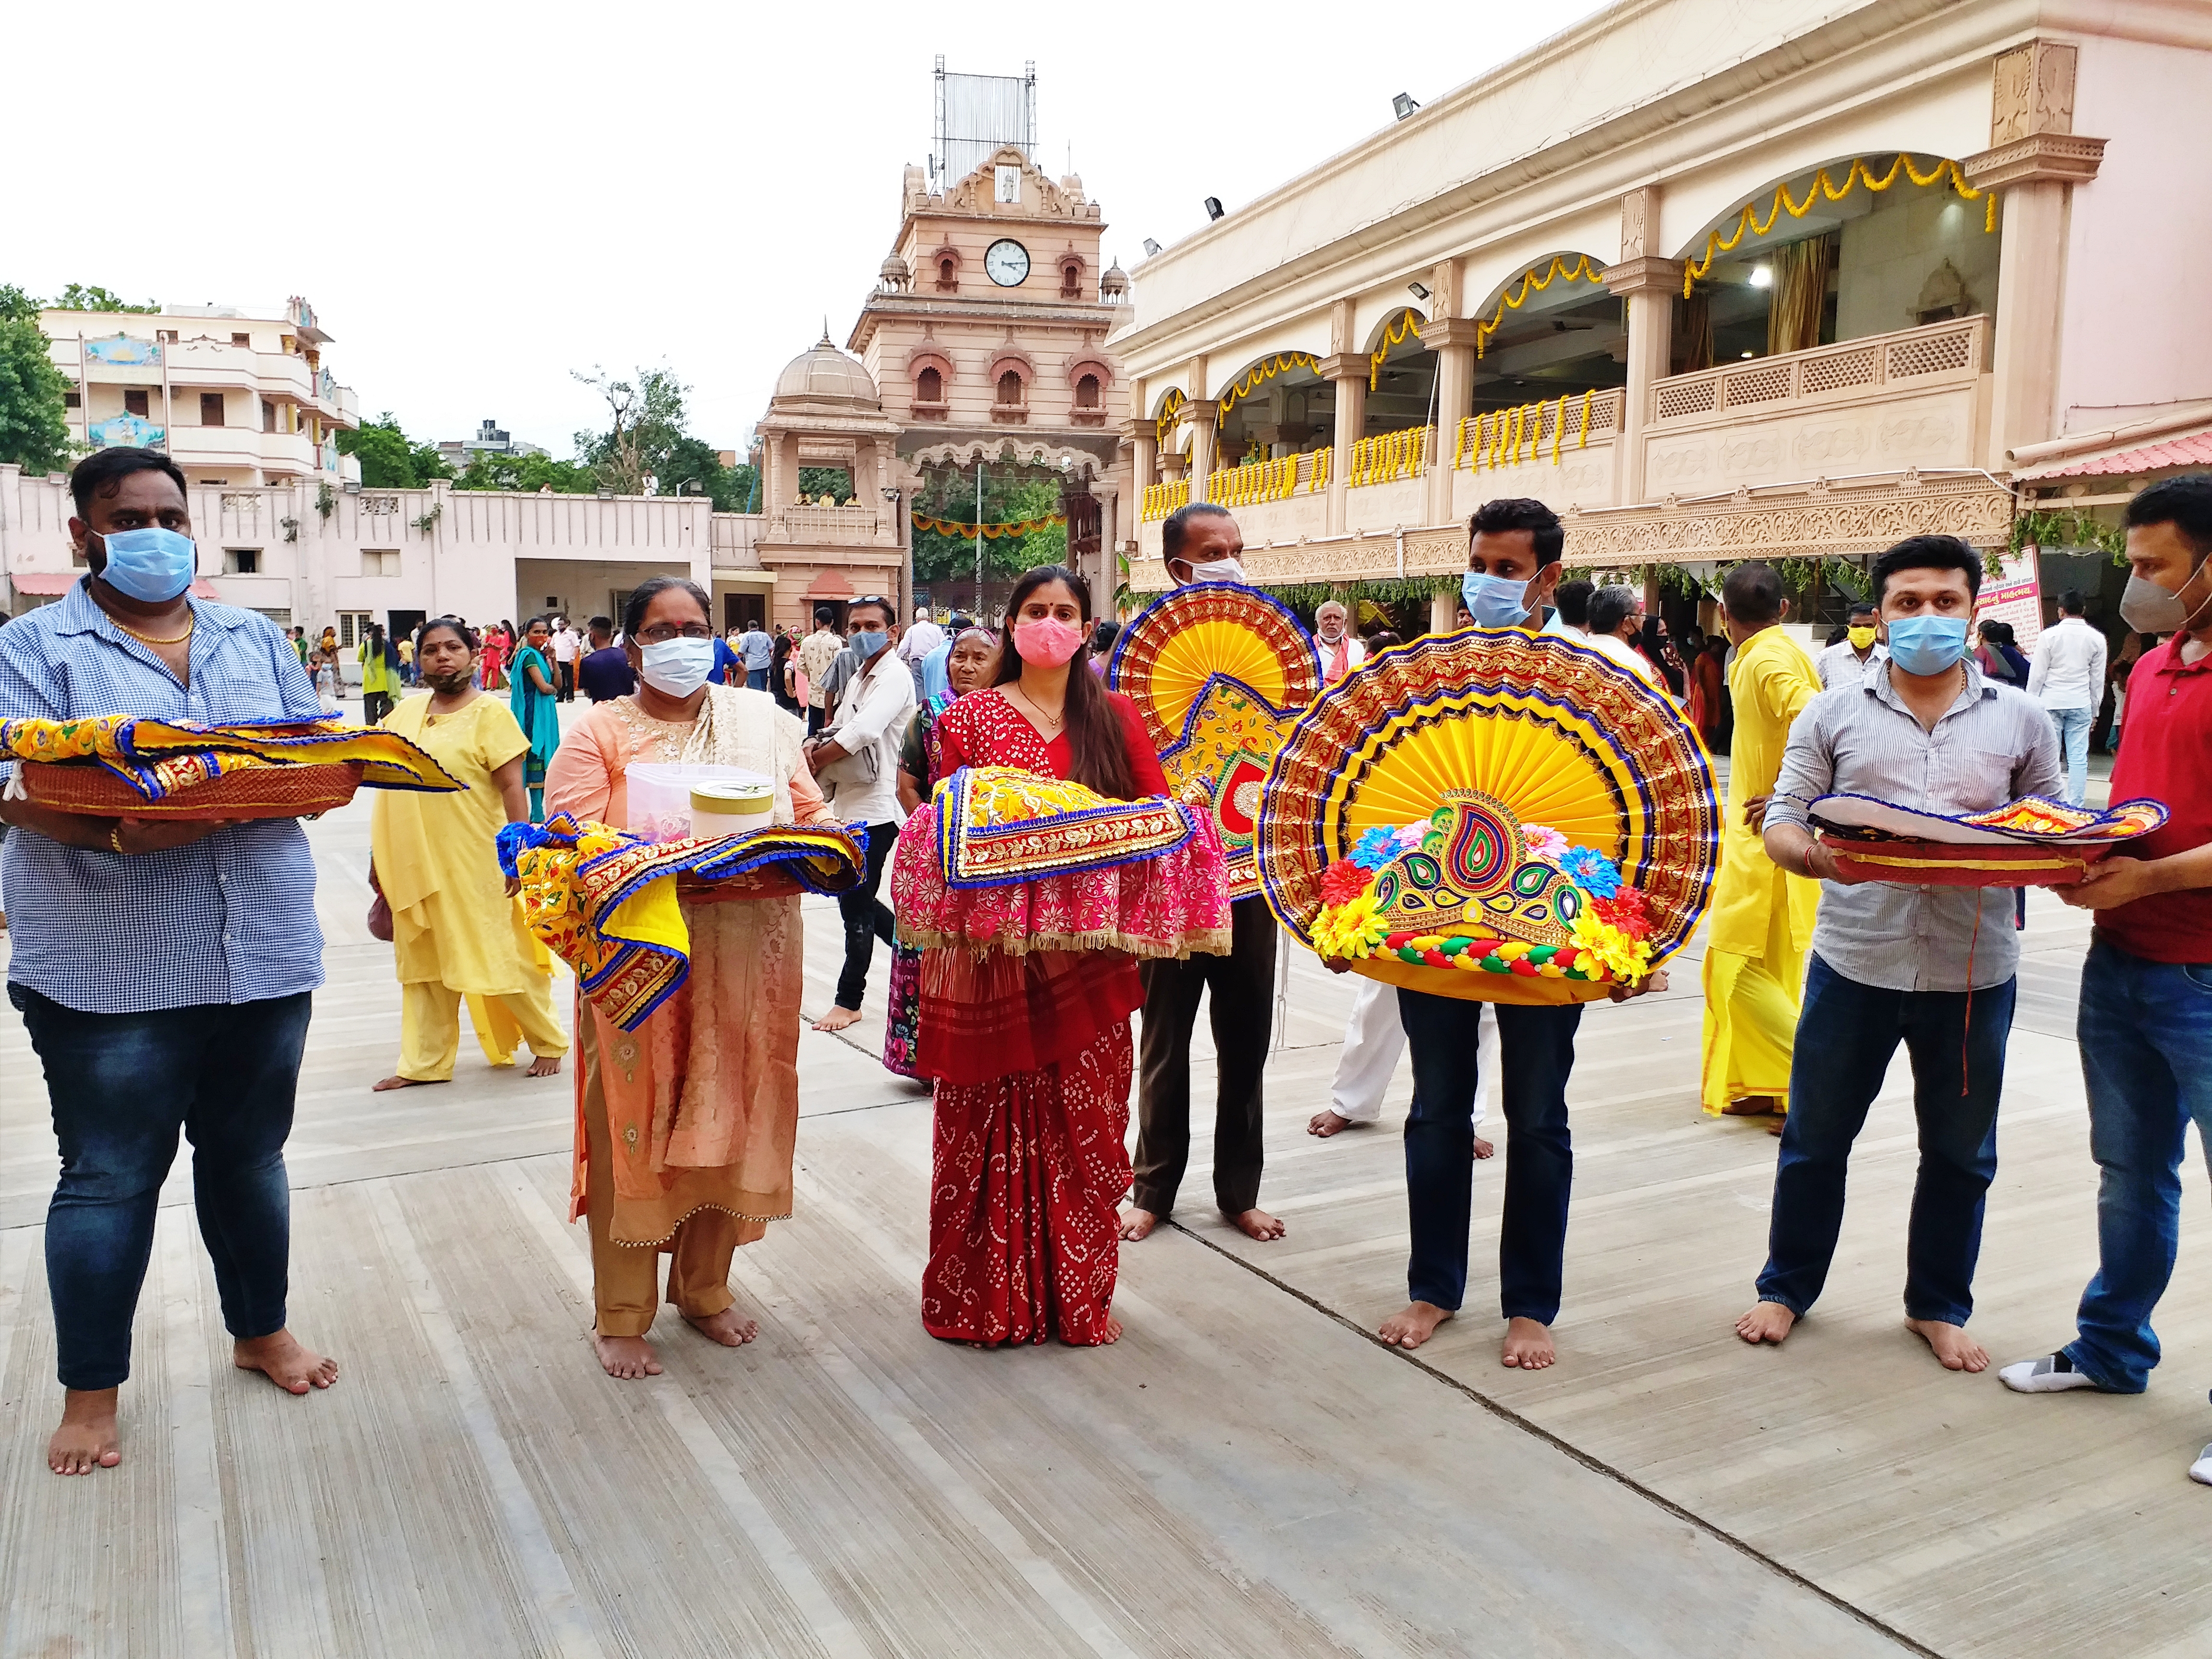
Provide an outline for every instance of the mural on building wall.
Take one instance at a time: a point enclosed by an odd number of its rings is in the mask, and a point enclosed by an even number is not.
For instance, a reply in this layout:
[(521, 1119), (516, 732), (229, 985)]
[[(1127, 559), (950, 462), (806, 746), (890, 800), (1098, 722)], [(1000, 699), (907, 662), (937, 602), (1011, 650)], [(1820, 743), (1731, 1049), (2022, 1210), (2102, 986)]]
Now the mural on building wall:
[(325, 438), (322, 446), (320, 464), (323, 471), (334, 473), (338, 471), (340, 453), (333, 436)]
[(83, 341), (83, 351), (87, 362), (117, 366), (156, 366), (161, 361), (161, 347), (157, 343), (137, 339), (119, 333), (111, 338)]
[(90, 424), (88, 428), (88, 441), (94, 448), (114, 447), (150, 447), (163, 445), (166, 440), (166, 429), (135, 414), (123, 413)]

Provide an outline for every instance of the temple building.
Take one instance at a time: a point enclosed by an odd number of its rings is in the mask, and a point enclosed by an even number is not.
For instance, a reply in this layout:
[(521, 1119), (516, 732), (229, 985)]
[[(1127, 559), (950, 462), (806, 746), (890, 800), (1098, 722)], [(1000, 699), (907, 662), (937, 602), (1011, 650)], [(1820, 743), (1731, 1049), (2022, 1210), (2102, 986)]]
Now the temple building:
[[(799, 625), (822, 603), (836, 607), (865, 592), (896, 594), (905, 611), (915, 594), (905, 582), (915, 503), (962, 494), (976, 474), (1050, 482), (1057, 512), (1066, 516), (1070, 560), (1091, 582), (1101, 609), (1111, 608), (1113, 548), (1133, 533), (1126, 448), (1127, 390), (1103, 341), (1121, 316), (1127, 278), (1102, 259), (1103, 214), (1076, 178), (1048, 179), (1018, 146), (1002, 146), (941, 191), (929, 190), (923, 167), (905, 168), (900, 222), (889, 255), (847, 341), (848, 356), (825, 337), (786, 368), (757, 430), (755, 460), (763, 475), (763, 522), (748, 551), (758, 571), (717, 561), (714, 582), (726, 616), (756, 615), (752, 592), (774, 595), (763, 617)], [(842, 469), (849, 483), (842, 497), (805, 499), (799, 469)], [(930, 597), (945, 604), (975, 602), (973, 581), (941, 582)]]
[(2172, 0), (2093, 15), (2044, 0), (1778, 0), (1717, 36), (1707, 0), (1617, 4), (1424, 107), (1141, 264), (1111, 345), (1128, 383), (1138, 590), (1164, 586), (1158, 524), (1182, 501), (1212, 499), (1236, 508), (1253, 580), (1276, 586), (1449, 580), (1464, 568), (1466, 518), (1486, 498), (1535, 495), (1565, 516), (1569, 562), (1658, 591), (1657, 566), (1698, 577), (1750, 555), (1796, 561), (1805, 602), (1825, 618), (1843, 597), (1826, 580), (1908, 533), (1946, 531), (1995, 550), (2013, 538), (2016, 482), (2091, 465), (2154, 474), (2153, 450), (2207, 428), (2212, 337), (2194, 325), (2194, 274), (2212, 255), (2212, 228), (2172, 170), (2212, 139), (2212, 12)]

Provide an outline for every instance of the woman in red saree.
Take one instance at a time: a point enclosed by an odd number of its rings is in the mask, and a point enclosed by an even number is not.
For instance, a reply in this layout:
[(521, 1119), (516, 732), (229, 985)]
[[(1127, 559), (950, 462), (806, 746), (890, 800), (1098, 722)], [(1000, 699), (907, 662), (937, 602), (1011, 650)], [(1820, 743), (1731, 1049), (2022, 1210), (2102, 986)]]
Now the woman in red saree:
[[(1132, 1184), (1127, 1137), (1133, 1053), (1128, 1018), (1144, 1000), (1134, 960), (1118, 953), (1036, 952), (1020, 957), (934, 948), (923, 953), (920, 1072), (936, 1079), (930, 1254), (923, 1284), (923, 1325), (933, 1336), (983, 1345), (1042, 1341), (1050, 1334), (1075, 1346), (1114, 1342), (1122, 1329), (1109, 1312), (1118, 1265), (1118, 1206)], [(1049, 565), (1027, 573), (1012, 593), (995, 685), (964, 695), (937, 718), (934, 782), (965, 766), (1010, 766), (1080, 783), (1103, 795), (1128, 800), (1169, 792), (1135, 707), (1085, 671), (1070, 672), (1090, 625), (1087, 587), (1067, 568)]]

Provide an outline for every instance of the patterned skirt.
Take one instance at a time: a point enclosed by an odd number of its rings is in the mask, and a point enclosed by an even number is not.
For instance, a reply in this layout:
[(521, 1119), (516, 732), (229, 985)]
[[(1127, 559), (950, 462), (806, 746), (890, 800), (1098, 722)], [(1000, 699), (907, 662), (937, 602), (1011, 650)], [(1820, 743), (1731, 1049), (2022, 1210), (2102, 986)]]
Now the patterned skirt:
[(895, 1074), (911, 1078), (919, 1077), (919, 1033), (921, 997), (921, 950), (899, 944), (894, 947), (888, 987), (888, 1000), (883, 1059), (884, 1067)]
[(1118, 1267), (1119, 1203), (1132, 1186), (1131, 1165), (1126, 1146), (1133, 1047), (1124, 1018), (1104, 1029), (1070, 1058), (981, 1084), (937, 1083), (928, 1260), (923, 1283), (923, 1324), (933, 1337), (987, 1344), (1042, 1342), (1050, 1334), (1073, 1346), (1103, 1343)]

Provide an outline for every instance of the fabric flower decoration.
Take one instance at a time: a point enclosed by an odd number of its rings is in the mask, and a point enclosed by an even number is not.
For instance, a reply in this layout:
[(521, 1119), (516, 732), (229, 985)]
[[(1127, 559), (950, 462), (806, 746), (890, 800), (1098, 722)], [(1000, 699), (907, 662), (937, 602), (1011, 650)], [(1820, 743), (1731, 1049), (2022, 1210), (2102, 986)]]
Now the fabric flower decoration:
[(1398, 854), (1395, 829), (1389, 826), (1376, 826), (1361, 834), (1348, 856), (1352, 861), (1370, 871), (1379, 870), (1392, 860)]
[(1649, 936), (1651, 925), (1644, 894), (1633, 886), (1621, 885), (1613, 899), (1595, 899), (1593, 906), (1601, 919), (1632, 939), (1641, 939)]
[(1388, 935), (1388, 928), (1378, 914), (1375, 899), (1364, 894), (1339, 907), (1324, 909), (1317, 918), (1312, 932), (1315, 947), (1324, 957), (1366, 957)]
[(1416, 850), (1422, 847), (1425, 838), (1431, 832), (1431, 825), (1424, 823), (1401, 826), (1394, 832), (1394, 840), (1399, 851)]
[(1339, 860), (1324, 870), (1321, 883), (1321, 892), (1324, 905), (1333, 907), (1344, 904), (1364, 893), (1372, 880), (1370, 872), (1358, 864), (1348, 860)]
[(1616, 896), (1621, 884), (1619, 869), (1613, 861), (1590, 848), (1571, 847), (1560, 858), (1560, 866), (1571, 878), (1595, 898), (1610, 899)]
[(1569, 850), (1569, 843), (1562, 833), (1553, 828), (1539, 824), (1525, 824), (1522, 826), (1524, 842), (1532, 855), (1557, 864)]
[(1615, 981), (1632, 985), (1641, 981), (1650, 971), (1650, 946), (1644, 939), (1631, 938), (1601, 917), (1593, 908), (1577, 914), (1572, 927), (1572, 942), (1578, 949), (1600, 959)]

